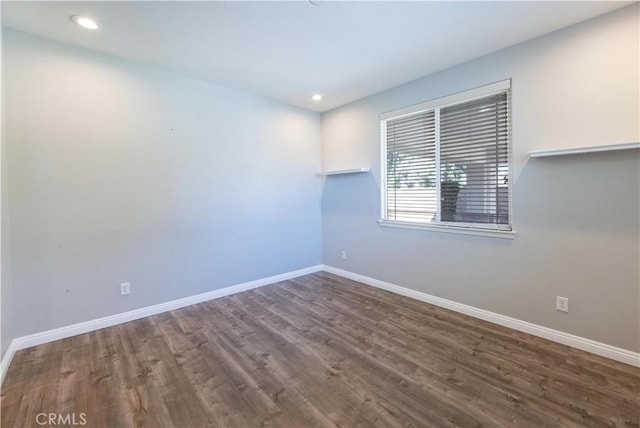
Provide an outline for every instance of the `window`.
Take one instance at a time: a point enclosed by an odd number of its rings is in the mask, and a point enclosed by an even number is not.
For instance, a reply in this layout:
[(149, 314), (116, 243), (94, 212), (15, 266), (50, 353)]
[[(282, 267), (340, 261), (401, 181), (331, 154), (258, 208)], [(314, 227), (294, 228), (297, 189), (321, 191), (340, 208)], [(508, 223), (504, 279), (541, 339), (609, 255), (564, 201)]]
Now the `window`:
[(459, 230), (484, 230), (511, 231), (511, 214), (510, 79), (490, 85), (381, 115), (382, 156), (383, 160), (382, 213), (381, 224), (452, 228)]

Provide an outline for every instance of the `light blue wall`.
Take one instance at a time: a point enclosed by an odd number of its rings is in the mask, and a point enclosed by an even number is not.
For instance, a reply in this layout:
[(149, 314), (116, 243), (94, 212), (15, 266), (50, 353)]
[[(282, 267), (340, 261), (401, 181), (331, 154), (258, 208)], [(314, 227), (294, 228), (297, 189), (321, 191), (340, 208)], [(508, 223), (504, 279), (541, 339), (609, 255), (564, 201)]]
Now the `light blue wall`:
[[(639, 236), (640, 161), (638, 151), (533, 159), (527, 156), (529, 150), (636, 142), (640, 140), (639, 36), (638, 4), (355, 102), (322, 115), (323, 169), (373, 168), (372, 173), (327, 178), (322, 195), (323, 233), (323, 260), (325, 264), (434, 295), (635, 351), (640, 350), (640, 247)], [(380, 227), (380, 141), (379, 114), (512, 77), (514, 173), (513, 219), (518, 235), (513, 241), (492, 238)], [(570, 298), (569, 314), (555, 311), (556, 295)], [(348, 260), (340, 259), (342, 249), (348, 252)]]
[[(30, 334), (319, 264), (321, 260), (320, 180), (315, 175), (320, 168), (320, 115), (249, 94), (6, 29), (3, 44), (8, 186), (14, 317), (13, 337)], [(119, 283), (130, 281), (133, 293), (125, 298), (119, 295)]]
[(10, 242), (7, 199), (8, 195), (7, 188), (6, 148), (4, 131), (6, 127), (4, 121), (4, 111), (3, 109), (2, 126), (2, 141), (0, 145), (1, 186), (1, 204), (0, 208), (1, 212), (0, 245), (0, 335), (0, 358), (4, 357), (12, 339), (14, 338), (13, 327), (13, 309), (12, 286), (10, 279), (10, 251), (9, 244)]

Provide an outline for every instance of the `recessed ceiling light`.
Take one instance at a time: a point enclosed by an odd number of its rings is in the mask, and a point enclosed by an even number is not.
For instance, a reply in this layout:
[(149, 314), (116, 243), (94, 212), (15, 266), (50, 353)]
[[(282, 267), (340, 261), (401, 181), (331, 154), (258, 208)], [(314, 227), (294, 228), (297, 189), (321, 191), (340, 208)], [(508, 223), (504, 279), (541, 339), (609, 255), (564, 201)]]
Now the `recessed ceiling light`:
[(71, 21), (72, 21), (78, 25), (85, 28), (94, 30), (98, 28), (98, 26), (96, 22), (90, 18), (84, 16), (74, 15), (70, 17)]
[(322, 95), (317, 93), (311, 96), (311, 98), (312, 100), (317, 102), (322, 100)]

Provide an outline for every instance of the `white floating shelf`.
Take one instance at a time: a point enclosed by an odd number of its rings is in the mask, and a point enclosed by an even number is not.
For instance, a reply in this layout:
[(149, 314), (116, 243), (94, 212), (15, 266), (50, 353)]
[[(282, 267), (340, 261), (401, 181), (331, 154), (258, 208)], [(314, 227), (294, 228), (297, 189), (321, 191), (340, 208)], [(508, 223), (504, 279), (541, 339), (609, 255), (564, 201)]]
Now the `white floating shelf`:
[(624, 150), (635, 149), (640, 149), (640, 142), (634, 142), (631, 143), (595, 146), (560, 149), (541, 150), (528, 152), (530, 157), (543, 157), (567, 155), (589, 153)]
[(326, 176), (335, 175), (350, 174), (363, 173), (367, 173), (371, 171), (371, 168), (356, 168), (358, 169), (336, 170), (330, 171), (326, 171), (318, 173), (319, 176)]

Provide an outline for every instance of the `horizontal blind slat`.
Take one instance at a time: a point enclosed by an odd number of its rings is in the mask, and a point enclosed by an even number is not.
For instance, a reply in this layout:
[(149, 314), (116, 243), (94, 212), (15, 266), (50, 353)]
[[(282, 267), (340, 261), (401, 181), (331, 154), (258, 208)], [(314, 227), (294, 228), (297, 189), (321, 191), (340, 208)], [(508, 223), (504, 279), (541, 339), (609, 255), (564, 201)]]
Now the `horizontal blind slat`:
[(507, 177), (509, 160), (508, 93), (505, 92), (476, 100), (442, 108), (440, 112), (440, 154), (442, 174), (442, 209), (441, 218), (447, 222), (508, 224), (508, 188), (504, 184)]
[[(387, 172), (385, 213), (389, 219), (426, 222), (434, 221), (439, 198), (441, 202), (441, 220), (446, 223), (457, 222), (491, 224), (508, 224), (509, 122), (509, 91), (445, 107), (440, 109), (440, 146), (436, 148), (436, 135), (435, 110), (423, 111), (386, 121), (386, 140)], [(441, 183), (441, 195), (436, 195), (436, 149), (440, 154)]]
[(427, 221), (435, 215), (436, 206), (435, 181), (435, 111), (427, 111), (393, 120), (387, 121), (387, 163), (386, 208), (387, 218), (392, 219)]

